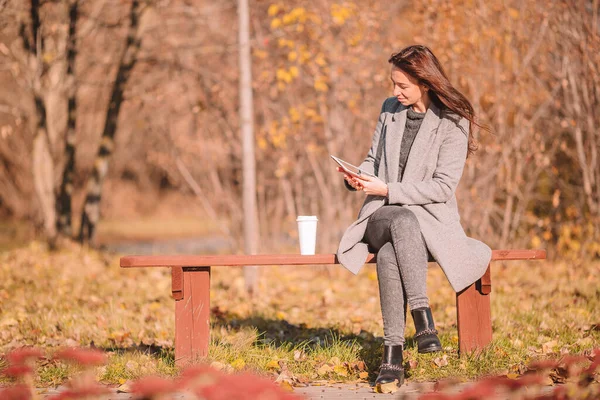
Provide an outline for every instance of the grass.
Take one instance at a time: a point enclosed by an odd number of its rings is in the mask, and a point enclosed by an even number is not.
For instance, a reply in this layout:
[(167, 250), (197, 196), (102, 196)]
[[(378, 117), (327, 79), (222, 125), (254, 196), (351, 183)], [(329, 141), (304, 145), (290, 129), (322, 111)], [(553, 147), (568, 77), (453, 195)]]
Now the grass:
[[(107, 366), (96, 368), (96, 378), (104, 383), (117, 384), (149, 374), (173, 376), (178, 372), (173, 361), (174, 305), (170, 295), (170, 272), (165, 269), (119, 269), (117, 257), (77, 247), (50, 253), (40, 243), (32, 242), (26, 247), (1, 253), (0, 259), (0, 354), (24, 345), (40, 347), (50, 356), (61, 346), (94, 346), (106, 350), (109, 356)], [(326, 267), (262, 267), (258, 295), (250, 300), (244, 293), (243, 272), (238, 268), (214, 268), (211, 277), (212, 334), (208, 362), (219, 368), (231, 371), (248, 370), (271, 376), (286, 373), (298, 381), (358, 381), (366, 366), (370, 381), (374, 379), (381, 355), (383, 334), (374, 266), (367, 266), (355, 277), (338, 266)], [(493, 288), (492, 297), (494, 341), (484, 352), (458, 358), (454, 294), (440, 269), (432, 265), (428, 277), (429, 295), (444, 349), (442, 354), (419, 355), (411, 338), (415, 330), (409, 316), (405, 357), (410, 367), (407, 373), (409, 381), (428, 381), (451, 377), (467, 380), (491, 374), (521, 374), (531, 360), (557, 357), (566, 353), (584, 353), (600, 346), (600, 261), (576, 265), (536, 261), (495, 264), (492, 271)], [(41, 363), (37, 385), (56, 386), (77, 372), (73, 367), (49, 359)], [(8, 378), (0, 377), (0, 384), (8, 382)]]

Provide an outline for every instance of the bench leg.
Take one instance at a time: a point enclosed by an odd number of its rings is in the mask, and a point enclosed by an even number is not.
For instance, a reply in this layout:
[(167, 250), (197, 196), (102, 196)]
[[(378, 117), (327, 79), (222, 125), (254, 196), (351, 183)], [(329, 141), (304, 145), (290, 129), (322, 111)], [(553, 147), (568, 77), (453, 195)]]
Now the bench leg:
[(459, 347), (459, 352), (461, 355), (475, 350), (481, 349), (491, 342), (492, 338), (491, 312), (490, 303), (491, 281), (490, 268), (488, 265), (488, 269), (482, 278), (456, 295), (457, 320)]
[(210, 267), (174, 267), (172, 273), (173, 295), (176, 300), (175, 309), (175, 361), (177, 366), (183, 366), (197, 359), (208, 355), (210, 327), (209, 321), (210, 315)]

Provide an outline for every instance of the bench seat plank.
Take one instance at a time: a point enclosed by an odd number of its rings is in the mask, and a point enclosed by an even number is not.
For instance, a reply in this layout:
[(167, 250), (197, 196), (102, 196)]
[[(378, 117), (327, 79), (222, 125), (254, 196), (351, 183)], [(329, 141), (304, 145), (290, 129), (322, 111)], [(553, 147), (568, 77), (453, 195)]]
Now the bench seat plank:
[[(300, 255), (296, 254), (260, 254), (258, 255), (166, 255), (144, 256), (123, 256), (120, 261), (120, 266), (124, 268), (145, 267), (165, 267), (176, 266), (180, 267), (203, 266), (234, 266), (257, 265), (318, 265), (339, 264), (335, 254)], [(546, 250), (492, 250), (492, 261), (507, 260), (523, 260), (546, 259)], [(371, 253), (367, 259), (367, 263), (375, 263), (375, 256)]]

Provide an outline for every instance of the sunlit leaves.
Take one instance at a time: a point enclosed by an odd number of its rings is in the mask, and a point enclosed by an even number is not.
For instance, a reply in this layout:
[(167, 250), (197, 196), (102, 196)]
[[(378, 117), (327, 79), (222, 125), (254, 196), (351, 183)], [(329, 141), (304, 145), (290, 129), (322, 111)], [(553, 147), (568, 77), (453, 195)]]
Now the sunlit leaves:
[(330, 89), (329, 88), (324, 77), (320, 76), (319, 76), (315, 78), (314, 83), (314, 87), (316, 91), (322, 92), (326, 92)]
[(332, 4), (330, 12), (333, 19), (333, 22), (337, 25), (342, 25), (353, 15), (354, 9), (354, 4), (350, 3), (351, 4), (345, 3), (347, 4)]

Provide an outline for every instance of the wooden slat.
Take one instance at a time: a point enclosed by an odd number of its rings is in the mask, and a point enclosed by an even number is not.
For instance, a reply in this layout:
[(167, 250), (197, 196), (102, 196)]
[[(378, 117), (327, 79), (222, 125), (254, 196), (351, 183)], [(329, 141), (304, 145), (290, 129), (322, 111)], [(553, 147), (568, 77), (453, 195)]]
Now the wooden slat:
[(546, 259), (546, 250), (542, 249), (533, 250), (519, 249), (514, 250), (492, 250), (492, 257), (491, 261), (510, 260), (525, 260), (542, 259)]
[[(265, 254), (261, 255), (177, 255), (131, 256), (125, 256), (120, 259), (120, 264), (122, 268), (143, 267), (166, 267), (175, 266), (184, 267), (205, 265), (216, 266), (274, 265), (319, 265), (338, 264), (337, 257), (333, 254), (302, 255), (294, 254)], [(546, 250), (494, 250), (492, 256), (492, 261), (501, 260), (521, 260), (546, 259)], [(373, 254), (370, 254), (366, 263), (375, 263), (375, 258)]]

